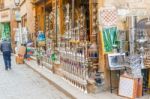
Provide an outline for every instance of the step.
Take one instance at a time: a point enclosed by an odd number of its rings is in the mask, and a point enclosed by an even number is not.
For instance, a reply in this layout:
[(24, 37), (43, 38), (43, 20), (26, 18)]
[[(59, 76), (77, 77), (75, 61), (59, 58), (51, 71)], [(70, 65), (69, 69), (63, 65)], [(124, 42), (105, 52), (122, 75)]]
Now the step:
[(40, 66), (37, 65), (36, 61), (33, 60), (29, 61), (25, 61), (25, 64), (31, 68), (38, 73), (52, 84), (57, 88), (68, 96), (72, 99), (97, 99), (90, 94), (87, 94), (81, 91), (77, 88), (70, 84), (67, 84), (69, 83), (60, 76), (55, 74), (54, 74), (48, 69), (44, 67)]

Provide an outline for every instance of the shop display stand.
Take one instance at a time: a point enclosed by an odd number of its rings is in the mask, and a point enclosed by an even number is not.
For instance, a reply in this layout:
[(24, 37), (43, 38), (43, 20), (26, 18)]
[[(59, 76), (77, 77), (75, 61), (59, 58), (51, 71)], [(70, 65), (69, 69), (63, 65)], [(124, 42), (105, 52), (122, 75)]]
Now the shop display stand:
[[(73, 28), (70, 26), (75, 26), (71, 24), (73, 24), (73, 21), (71, 21), (69, 12), (70, 10), (69, 11), (70, 7), (69, 4), (66, 4), (67, 13), (66, 14), (65, 21), (66, 31), (64, 35), (61, 39), (64, 40), (64, 44), (63, 42), (61, 46), (62, 51), (60, 53), (60, 60), (62, 64), (62, 68), (64, 76), (65, 79), (69, 82), (76, 87), (80, 89), (86, 93), (87, 90), (86, 87), (87, 84), (86, 79), (87, 72), (85, 67), (84, 64), (85, 60), (84, 59), (84, 53), (86, 53), (82, 50), (81, 49), (82, 53), (82, 54), (77, 53), (77, 49), (79, 46), (79, 33), (81, 28), (84, 28), (79, 26), (79, 22), (76, 23), (78, 23), (78, 27)], [(71, 10), (74, 11), (74, 10), (75, 9)], [(73, 2), (72, 4), (74, 4)]]
[[(66, 29), (65, 33), (61, 38), (63, 41), (60, 46), (62, 47), (59, 49), (63, 49), (60, 52), (60, 60), (62, 64), (62, 69), (64, 74), (64, 78), (72, 84), (85, 92), (87, 91), (86, 88), (87, 83), (86, 80), (87, 70), (85, 66), (84, 67), (85, 61), (84, 55), (85, 51), (85, 46), (81, 45), (83, 46), (79, 47), (80, 43), (79, 38), (79, 31), (80, 33), (82, 28), (83, 30), (83, 27), (80, 27), (79, 21), (74, 21), (79, 25), (76, 27), (72, 27), (74, 23), (71, 19), (69, 14), (70, 10), (69, 11), (70, 7), (68, 3), (66, 6), (67, 11), (65, 19), (65, 23)], [(75, 9), (72, 9), (72, 12), (74, 12)], [(74, 5), (74, 1), (72, 1), (73, 6)], [(74, 19), (73, 17), (71, 18)], [(79, 51), (81, 52), (76, 52)], [(73, 15), (73, 13), (71, 14)]]
[[(40, 64), (49, 68), (55, 73), (61, 75), (63, 79), (67, 81), (70, 84), (76, 87), (82, 91), (86, 93), (94, 93), (97, 91), (102, 91), (109, 87), (110, 83), (110, 90), (111, 94), (114, 88), (113, 88), (116, 83), (115, 80), (113, 83), (112, 72), (115, 70), (111, 68), (106, 68), (106, 65), (108, 62), (105, 56), (113, 53), (118, 54), (126, 53), (130, 56), (125, 58), (128, 59), (124, 61), (128, 63), (128, 66), (126, 63), (125, 70), (131, 75), (135, 83), (137, 83), (137, 79), (142, 82), (141, 79), (142, 73), (140, 72), (141, 68), (138, 67), (140, 61), (139, 56), (135, 56), (135, 48), (136, 50), (135, 41), (140, 42), (139, 51), (141, 56), (142, 62), (146, 68), (150, 65), (149, 57), (144, 58), (144, 44), (147, 40), (135, 39), (134, 35), (136, 34), (135, 32), (136, 28), (134, 23), (136, 23), (136, 16), (131, 15), (123, 16), (124, 17), (128, 17), (131, 23), (129, 25), (129, 31), (125, 26), (126, 30), (121, 30), (125, 36), (120, 40), (120, 35), (116, 41), (117, 36), (115, 36), (111, 43), (112, 48), (110, 52), (106, 51), (104, 43), (105, 43), (104, 38), (103, 30), (100, 31), (99, 29), (104, 28), (102, 29), (113, 28), (118, 29), (117, 23), (109, 26), (98, 24), (99, 17), (98, 15), (99, 7), (103, 5), (103, 0), (90, 0), (83, 2), (79, 2), (83, 0), (71, 0), (65, 1), (61, 0), (57, 1), (53, 0), (50, 3), (52, 7), (49, 13), (45, 12), (45, 22), (46, 48), (46, 52), (42, 51), (42, 47), (37, 48), (41, 55), (42, 56)], [(118, 20), (116, 15), (112, 15), (115, 13), (116, 9), (109, 12), (113, 12), (109, 15), (113, 20), (111, 21)], [(145, 89), (149, 89), (150, 85), (150, 81), (146, 79), (143, 83), (147, 82)], [(115, 69), (120, 72), (118, 72), (120, 78), (121, 72), (125, 68)], [(56, 54), (57, 58), (56, 60), (52, 60), (52, 54)], [(139, 97), (141, 94), (141, 89), (142, 85), (140, 85), (138, 93)], [(37, 30), (39, 27), (38, 22), (36, 22)], [(109, 29), (110, 34), (105, 36), (110, 36), (111, 32), (111, 29)], [(130, 44), (130, 48), (125, 48), (128, 47), (128, 43)], [(131, 32), (127, 37), (127, 32)], [(36, 20), (39, 21), (38, 16), (37, 16)], [(85, 10), (86, 7), (90, 7)], [(106, 8), (106, 10), (112, 10)], [(125, 41), (129, 39), (129, 42)], [(112, 24), (113, 22), (108, 23)], [(105, 30), (105, 34), (107, 34)], [(109, 39), (113, 38), (110, 37)], [(128, 70), (131, 72), (129, 73)]]
[(51, 69), (52, 71), (52, 66), (48, 64), (52, 64), (51, 56), (52, 52), (52, 47), (53, 49), (52, 45), (53, 41), (52, 43), (53, 37), (52, 38), (53, 33), (52, 35), (53, 31), (53, 22), (54, 24), (53, 20), (54, 14), (53, 16), (53, 11), (50, 11), (50, 10), (46, 12), (46, 18), (45, 22), (46, 26), (45, 29), (46, 27), (46, 54), (44, 59), (43, 62), (44, 65), (48, 67), (47, 68)]
[[(72, 0), (71, 7), (68, 2), (68, 4), (64, 5), (65, 12), (67, 12), (63, 14), (65, 15), (64, 20), (65, 33), (62, 35), (61, 36), (60, 45), (59, 49), (62, 49), (59, 51), (60, 55), (61, 71), (62, 71), (64, 79), (70, 83), (74, 86), (80, 89), (86, 93), (89, 92), (95, 92), (96, 87), (95, 85), (96, 83), (100, 84), (102, 80), (101, 79), (101, 72), (100, 74), (98, 70), (97, 73), (95, 73), (98, 68), (98, 51), (97, 53), (98, 48), (96, 44), (97, 42), (97, 33), (96, 35), (97, 28), (95, 27), (96, 23), (96, 20), (94, 16), (93, 20), (95, 25), (93, 27), (93, 34), (90, 34), (93, 36), (88, 36), (93, 38), (93, 39), (92, 43), (89, 42), (87, 34), (86, 21), (85, 13), (84, 12), (83, 7), (75, 8), (74, 0)], [(93, 71), (95, 78), (94, 79), (90, 76), (92, 73)], [(95, 17), (97, 14), (94, 9), (93, 13), (95, 13)], [(96, 6), (98, 4), (93, 4), (93, 6)], [(95, 80), (96, 78), (97, 82)], [(90, 50), (89, 48), (90, 46)]]

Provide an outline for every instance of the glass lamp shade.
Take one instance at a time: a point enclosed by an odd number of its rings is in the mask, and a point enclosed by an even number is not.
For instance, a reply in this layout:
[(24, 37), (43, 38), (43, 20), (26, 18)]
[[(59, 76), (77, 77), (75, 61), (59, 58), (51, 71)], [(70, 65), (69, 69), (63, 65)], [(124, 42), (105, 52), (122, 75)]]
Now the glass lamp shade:
[(138, 44), (138, 48), (141, 60), (141, 67), (144, 68), (145, 67), (144, 64), (144, 58), (145, 48), (144, 44), (145, 45), (148, 39), (147, 35), (147, 31), (145, 30), (137, 30), (136, 36), (134, 37), (136, 37), (136, 41)]
[(20, 4), (20, 0), (14, 0), (15, 5), (18, 6)]
[(147, 31), (145, 30), (137, 30), (136, 36), (136, 40), (139, 44), (143, 43), (142, 44), (146, 42), (148, 40), (147, 35)]

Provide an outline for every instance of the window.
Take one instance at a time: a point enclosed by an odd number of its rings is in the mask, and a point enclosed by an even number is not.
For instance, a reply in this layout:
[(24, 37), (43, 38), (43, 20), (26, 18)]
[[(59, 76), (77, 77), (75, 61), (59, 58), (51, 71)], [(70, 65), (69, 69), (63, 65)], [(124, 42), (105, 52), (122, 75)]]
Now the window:
[(27, 27), (27, 14), (23, 16), (22, 19), (22, 27)]

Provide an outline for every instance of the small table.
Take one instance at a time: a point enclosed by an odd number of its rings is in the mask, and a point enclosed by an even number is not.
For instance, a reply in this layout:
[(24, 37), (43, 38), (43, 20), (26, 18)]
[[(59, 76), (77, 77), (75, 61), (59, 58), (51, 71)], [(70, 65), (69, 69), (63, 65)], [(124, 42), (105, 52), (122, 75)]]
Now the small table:
[(114, 68), (109, 68), (110, 72), (109, 76), (110, 74), (110, 92), (112, 93), (113, 90), (117, 88), (113, 88), (112, 81), (112, 71), (116, 71), (114, 72), (118, 71), (119, 75), (120, 78), (120, 72), (121, 70), (125, 70), (125, 67), (123, 65), (122, 67)]
[(107, 56), (106, 59), (108, 64), (108, 68), (110, 71), (110, 75), (109, 73), (110, 77), (110, 90), (111, 94), (114, 89), (112, 85), (112, 71), (119, 71), (119, 78), (120, 76), (120, 71), (125, 69), (125, 64), (124, 66), (125, 62), (124, 64), (125, 57), (125, 53), (113, 53), (105, 55)]

